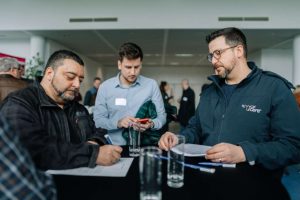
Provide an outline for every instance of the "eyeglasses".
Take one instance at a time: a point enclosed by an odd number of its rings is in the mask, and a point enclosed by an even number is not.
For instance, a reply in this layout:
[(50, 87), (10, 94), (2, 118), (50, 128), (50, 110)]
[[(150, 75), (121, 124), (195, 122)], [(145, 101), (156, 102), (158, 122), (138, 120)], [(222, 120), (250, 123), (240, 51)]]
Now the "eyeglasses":
[(216, 50), (212, 53), (209, 53), (207, 56), (207, 60), (210, 62), (212, 62), (213, 57), (218, 60), (219, 59), (221, 58), (221, 54), (225, 52), (226, 50), (237, 47), (239, 45), (234, 45), (236, 46), (232, 46), (224, 49)]

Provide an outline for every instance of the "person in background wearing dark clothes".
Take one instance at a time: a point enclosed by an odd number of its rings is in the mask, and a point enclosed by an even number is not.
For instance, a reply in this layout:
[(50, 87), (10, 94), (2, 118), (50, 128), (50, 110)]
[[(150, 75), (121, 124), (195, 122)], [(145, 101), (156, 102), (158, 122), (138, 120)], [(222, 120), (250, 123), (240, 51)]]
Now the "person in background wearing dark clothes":
[(193, 90), (191, 88), (187, 79), (183, 79), (185, 80), (182, 80), (181, 84), (183, 91), (180, 101), (180, 105), (178, 115), (178, 117), (177, 117), (182, 129), (186, 127), (190, 118), (195, 114), (195, 94)]
[(95, 102), (97, 94), (98, 89), (101, 83), (101, 79), (99, 77), (95, 77), (93, 83), (93, 87), (89, 89), (86, 93), (84, 98), (84, 102), (83, 104), (87, 106), (94, 106), (95, 104)]
[(175, 121), (177, 117), (177, 109), (175, 106), (171, 105), (171, 102), (173, 99), (172, 91), (170, 93), (171, 93), (169, 97), (169, 94), (168, 95), (167, 91), (170, 91), (171, 89), (170, 85), (165, 81), (161, 81), (160, 85), (160, 89), (162, 96), (167, 116), (166, 119), (166, 124), (162, 127), (161, 131), (164, 132), (168, 131), (169, 129), (169, 124), (171, 121)]
[(122, 147), (111, 145), (103, 145), (105, 141), (103, 136), (107, 132), (103, 129), (96, 129), (93, 121), (85, 107), (74, 100), (75, 96), (79, 92), (80, 84), (84, 77), (84, 64), (81, 58), (73, 52), (65, 50), (60, 50), (51, 55), (46, 65), (43, 78), (41, 83), (36, 82), (26, 88), (10, 94), (3, 102), (0, 108), (2, 113), (19, 135), (21, 141), (28, 150), (33, 160), (38, 168), (43, 170), (52, 169), (64, 169), (82, 167), (94, 167), (97, 165), (111, 165), (119, 160)]
[(172, 94), (169, 97), (169, 93), (168, 95), (167, 91), (171, 90), (170, 85), (165, 81), (161, 81), (160, 85), (160, 89), (165, 106), (167, 104), (171, 104), (170, 101), (174, 98)]

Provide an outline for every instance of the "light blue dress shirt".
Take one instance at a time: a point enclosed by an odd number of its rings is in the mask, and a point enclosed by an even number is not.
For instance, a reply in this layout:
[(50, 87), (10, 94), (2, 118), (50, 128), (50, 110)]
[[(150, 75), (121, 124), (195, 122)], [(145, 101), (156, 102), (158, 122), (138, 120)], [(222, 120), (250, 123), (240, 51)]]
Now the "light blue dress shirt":
[(100, 127), (108, 130), (108, 133), (111, 139), (113, 144), (120, 145), (125, 145), (126, 142), (122, 135), (123, 128), (118, 128), (117, 125), (118, 121), (123, 118), (129, 116), (134, 117), (141, 106), (146, 102), (150, 100), (155, 104), (157, 114), (157, 118), (153, 119), (154, 125), (154, 129), (160, 129), (166, 122), (166, 115), (162, 98), (160, 91), (157, 84), (155, 80), (139, 75), (135, 83), (127, 87), (122, 86), (119, 80), (120, 73), (117, 76), (107, 80), (100, 85), (97, 95), (96, 100), (94, 111), (94, 119), (96, 127)]

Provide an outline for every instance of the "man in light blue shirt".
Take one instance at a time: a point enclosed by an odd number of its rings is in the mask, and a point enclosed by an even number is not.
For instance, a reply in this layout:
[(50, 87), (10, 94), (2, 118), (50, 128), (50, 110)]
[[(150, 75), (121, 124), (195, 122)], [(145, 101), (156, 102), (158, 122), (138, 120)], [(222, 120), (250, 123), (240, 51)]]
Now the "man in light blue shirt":
[(143, 131), (149, 129), (156, 130), (161, 128), (166, 123), (166, 116), (163, 102), (161, 94), (157, 84), (155, 80), (141, 76), (140, 73), (142, 66), (143, 53), (140, 47), (133, 43), (125, 43), (119, 48), (118, 68), (120, 71), (117, 76), (105, 81), (100, 87), (96, 99), (94, 114), (94, 119), (96, 127), (100, 127), (108, 130), (108, 132), (113, 144), (120, 145), (125, 145), (126, 141), (122, 135), (124, 128), (128, 128), (130, 123), (139, 121), (135, 117), (141, 106), (148, 101), (151, 100), (155, 106), (157, 117), (144, 124), (141, 124), (141, 130)]

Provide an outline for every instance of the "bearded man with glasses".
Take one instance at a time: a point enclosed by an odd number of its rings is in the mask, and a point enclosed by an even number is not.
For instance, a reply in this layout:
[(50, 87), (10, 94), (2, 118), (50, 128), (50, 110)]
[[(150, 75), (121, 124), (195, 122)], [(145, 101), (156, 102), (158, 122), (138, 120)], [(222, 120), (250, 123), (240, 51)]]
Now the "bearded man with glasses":
[[(270, 172), (279, 182), (284, 167), (290, 164), (300, 162), (300, 114), (294, 97), (291, 91), (292, 84), (280, 76), (274, 73), (261, 70), (252, 62), (247, 62), (247, 47), (246, 38), (242, 31), (236, 28), (225, 28), (214, 32), (207, 36), (206, 40), (208, 44), (209, 53), (207, 57), (212, 64), (215, 74), (208, 78), (213, 82), (202, 91), (201, 100), (199, 104), (195, 115), (190, 120), (188, 125), (180, 134), (185, 135), (187, 143), (194, 143), (212, 146), (206, 153), (205, 158), (213, 162), (220, 162), (224, 163), (254, 165)], [(160, 148), (167, 150), (171, 148), (174, 143), (175, 135), (170, 132), (166, 132), (161, 138), (159, 142)]]

